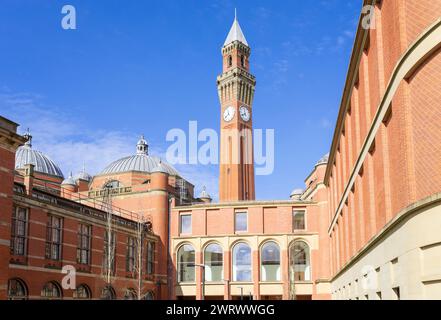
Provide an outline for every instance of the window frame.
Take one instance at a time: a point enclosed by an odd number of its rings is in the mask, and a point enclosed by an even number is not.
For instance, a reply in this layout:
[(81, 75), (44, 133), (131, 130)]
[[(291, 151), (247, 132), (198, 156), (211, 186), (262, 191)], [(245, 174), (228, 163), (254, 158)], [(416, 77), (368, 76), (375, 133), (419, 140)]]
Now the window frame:
[[(249, 243), (248, 243), (244, 241), (238, 241), (240, 242), (236, 242), (232, 248), (231, 253), (232, 253), (231, 264), (231, 268), (232, 282), (237, 282), (252, 283), (253, 281), (253, 264), (252, 249)], [(236, 257), (235, 250), (238, 246), (242, 245), (240, 244), (248, 246), (250, 256), (249, 260), (250, 260), (249, 266), (250, 276), (249, 280), (236, 280), (238, 279), (237, 274), (238, 276), (236, 261)], [(236, 272), (235, 269), (235, 265), (236, 267)]]
[[(90, 265), (91, 263), (92, 238), (92, 226), (87, 224), (79, 223), (78, 225), (77, 248), (77, 263), (83, 265)], [(86, 262), (84, 262), (83, 257), (83, 253), (86, 252)], [(83, 240), (86, 239), (87, 241), (87, 246), (83, 246)], [(84, 232), (86, 229), (86, 233)]]
[[(55, 215), (49, 215), (46, 230), (45, 259), (55, 261), (62, 261), (63, 233), (64, 221), (63, 217)], [(54, 240), (54, 232), (58, 232), (58, 240)], [(59, 225), (54, 227), (54, 221), (59, 221)], [(54, 252), (58, 252), (57, 253), (55, 258)]]
[[(236, 211), (238, 212), (234, 212), (234, 231), (236, 234), (239, 233), (247, 233), (249, 228), (248, 227), (248, 221), (249, 223), (248, 216), (248, 211)], [(237, 219), (238, 215), (242, 215), (242, 214), (246, 215), (246, 226), (245, 230), (238, 230), (237, 227), (238, 226)]]
[(149, 275), (153, 275), (155, 271), (154, 261), (155, 257), (155, 242), (151, 241), (148, 241), (147, 244), (147, 251), (146, 270), (146, 274)]
[[(192, 233), (192, 214), (190, 213), (183, 213), (179, 215), (179, 234), (182, 235), (191, 235)], [(189, 228), (190, 228), (189, 232), (184, 232), (183, 229), (183, 219), (184, 217), (188, 218), (189, 216), (190, 222)]]
[[(272, 240), (267, 240), (269, 241), (266, 241), (261, 245), (259, 255), (260, 253), (260, 259), (259, 263), (260, 265), (260, 281), (263, 282), (280, 282), (282, 281), (281, 268), (281, 253), (280, 246), (276, 241)], [(276, 246), (278, 251), (278, 257), (279, 275), (279, 279), (273, 280), (264, 280), (263, 277), (263, 271), (262, 273), (263, 267), (263, 251), (267, 245), (268, 246), (269, 245), (272, 244)]]
[(137, 245), (136, 240), (133, 236), (129, 236), (127, 237), (126, 258), (126, 272), (132, 273), (135, 272), (136, 268), (136, 259)]
[[(205, 267), (204, 268), (204, 273), (205, 281), (208, 282), (213, 282), (211, 283), (221, 282), (224, 277), (224, 256), (223, 247), (217, 242), (210, 242), (204, 247), (203, 254), (203, 263)], [(221, 257), (222, 257), (220, 261), (221, 263), (221, 279), (219, 280), (207, 280), (207, 266), (211, 267), (213, 262), (211, 259), (210, 264), (209, 266), (207, 263), (207, 249), (211, 246), (217, 246), (220, 248), (221, 252)], [(219, 261), (215, 261), (215, 262), (219, 262)], [(212, 252), (214, 251), (209, 251)]]
[[(182, 274), (181, 276), (182, 268), (185, 267), (190, 267), (187, 265), (195, 264), (196, 258), (196, 251), (193, 245), (189, 243), (185, 243), (181, 245), (177, 251), (177, 279), (176, 279), (178, 283), (184, 283), (191, 284), (196, 282), (196, 268), (195, 266), (191, 267), (193, 268), (193, 279), (188, 281), (182, 279)], [(181, 262), (180, 259), (181, 254), (181, 250), (184, 250), (184, 246), (188, 246), (192, 248), (193, 254), (193, 262)], [(183, 251), (182, 253), (183, 255), (185, 251)]]
[[(307, 229), (307, 211), (304, 209), (296, 209), (294, 208), (292, 212), (292, 228), (293, 232), (306, 231)], [(301, 213), (303, 214), (303, 228), (296, 228), (296, 214), (298, 214)]]
[[(10, 246), (11, 254), (15, 256), (26, 256), (28, 248), (28, 239), (29, 217), (29, 208), (22, 207), (18, 206), (13, 206), (13, 214), (11, 224), (11, 242)], [(25, 214), (24, 220), (18, 217), (19, 210), (23, 210)], [(19, 234), (18, 229), (18, 221), (22, 227), (24, 234)], [(20, 250), (18, 250), (17, 243), (20, 245)]]

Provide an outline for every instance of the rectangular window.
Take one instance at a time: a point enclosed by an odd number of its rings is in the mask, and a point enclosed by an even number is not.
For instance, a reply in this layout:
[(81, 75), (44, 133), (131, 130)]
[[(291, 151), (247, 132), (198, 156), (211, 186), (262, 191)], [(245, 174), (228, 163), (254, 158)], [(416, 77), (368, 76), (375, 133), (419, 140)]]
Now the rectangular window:
[(192, 218), (191, 214), (180, 215), (180, 233), (183, 234), (191, 234), (192, 232)]
[(89, 265), (90, 263), (91, 241), (91, 226), (82, 224), (78, 224), (77, 253), (77, 263), (80, 264)]
[(103, 260), (103, 268), (105, 275), (109, 272), (111, 273), (109, 274), (114, 274), (115, 268), (115, 263), (116, 241), (116, 237), (114, 232), (105, 231), (104, 236)]
[(147, 274), (150, 275), (154, 274), (154, 256), (155, 244), (152, 242), (148, 242), (147, 247)]
[(135, 270), (136, 249), (136, 243), (135, 238), (131, 237), (128, 237), (127, 247), (126, 262), (126, 271), (129, 272), (134, 272)]
[(305, 220), (305, 211), (301, 211), (295, 210), (293, 212), (293, 229), (294, 231), (299, 230), (305, 230), (306, 225)]
[(247, 212), (236, 212), (235, 215), (235, 232), (245, 232), (248, 230), (247, 225)]
[(58, 261), (61, 260), (62, 236), (62, 228), (63, 218), (54, 216), (49, 216), (49, 220), (47, 225), (46, 248), (45, 253), (46, 259), (54, 260)]
[(28, 209), (19, 207), (14, 207), (14, 210), (12, 218), (11, 243), (11, 253), (14, 255), (19, 255), (23, 256), (26, 255), (27, 230), (28, 216)]

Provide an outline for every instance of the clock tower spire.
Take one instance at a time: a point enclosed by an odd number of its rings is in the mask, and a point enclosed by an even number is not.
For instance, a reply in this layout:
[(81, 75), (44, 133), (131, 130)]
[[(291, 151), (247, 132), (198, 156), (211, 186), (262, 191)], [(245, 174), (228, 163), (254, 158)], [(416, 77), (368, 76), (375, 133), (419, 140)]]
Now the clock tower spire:
[(255, 200), (255, 196), (252, 121), (252, 106), (256, 82), (254, 77), (250, 72), (249, 59), (251, 50), (246, 40), (235, 14), (235, 19), (222, 49), (223, 63), (223, 73), (217, 79), (218, 94), (221, 106), (221, 125), (220, 160), (219, 193), (219, 201), (225, 201)]

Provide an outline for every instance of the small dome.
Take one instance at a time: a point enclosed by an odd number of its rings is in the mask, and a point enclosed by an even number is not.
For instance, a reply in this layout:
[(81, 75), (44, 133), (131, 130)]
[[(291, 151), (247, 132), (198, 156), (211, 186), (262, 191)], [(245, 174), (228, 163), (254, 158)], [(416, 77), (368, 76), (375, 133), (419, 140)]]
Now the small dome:
[(167, 163), (161, 160), (160, 158), (148, 155), (148, 147), (147, 143), (143, 137), (137, 142), (137, 151), (135, 155), (130, 156), (122, 158), (113, 162), (109, 165), (100, 173), (101, 175), (108, 174), (113, 174), (134, 171), (138, 171), (143, 172), (150, 173), (160, 165), (164, 171), (170, 175), (177, 176), (181, 176), (178, 172), (174, 167)]
[(206, 188), (204, 185), (202, 192), (201, 190), (201, 192), (199, 196), (200, 199), (210, 199), (210, 200), (212, 199), (210, 195), (207, 193)]
[(92, 180), (92, 176), (85, 171), (85, 167), (83, 164), (83, 168), (81, 172), (77, 173), (74, 177), (74, 179), (75, 181), (80, 179), (83, 180), (90, 182)]
[(302, 195), (304, 192), (304, 190), (302, 189), (294, 189), (291, 193), (290, 195), (291, 197), (298, 196)]
[(329, 153), (328, 153), (322, 157), (316, 164), (317, 167), (317, 165), (326, 164), (328, 161), (329, 157)]
[(72, 173), (70, 173), (69, 177), (67, 179), (63, 180), (62, 185), (69, 185), (76, 186), (76, 183), (73, 177), (72, 178)]
[(34, 164), (34, 171), (40, 173), (46, 174), (62, 178), (65, 178), (61, 170), (58, 165), (53, 162), (50, 158), (39, 151), (32, 149), (32, 137), (28, 132), (23, 136), (29, 139), (24, 146), (21, 146), (17, 149), (15, 157), (15, 169), (23, 169), (25, 165), (30, 164)]

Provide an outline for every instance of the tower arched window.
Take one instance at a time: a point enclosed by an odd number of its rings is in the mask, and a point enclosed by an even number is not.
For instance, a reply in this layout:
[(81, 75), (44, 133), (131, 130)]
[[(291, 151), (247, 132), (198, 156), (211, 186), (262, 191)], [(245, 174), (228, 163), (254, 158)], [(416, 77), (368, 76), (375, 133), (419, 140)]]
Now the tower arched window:
[(101, 291), (101, 299), (104, 300), (114, 300), (116, 299), (116, 295), (115, 291), (113, 287), (109, 285), (106, 285)]
[(73, 298), (76, 299), (91, 299), (91, 293), (90, 289), (87, 285), (83, 284), (80, 284), (76, 289), (73, 294)]
[(252, 276), (251, 253), (251, 249), (249, 245), (243, 242), (240, 242), (235, 245), (233, 249), (233, 281), (239, 281), (248, 282), (252, 281)]
[(280, 250), (278, 244), (272, 241), (264, 244), (261, 249), (261, 281), (281, 281), (280, 268)]
[(178, 264), (178, 282), (195, 282), (195, 251), (192, 245), (188, 244), (183, 245), (179, 248), (177, 256)]
[(243, 55), (241, 55), (241, 65), (244, 69), (245, 67), (245, 56)]
[(223, 251), (221, 246), (217, 244), (213, 243), (207, 246), (204, 253), (205, 275), (205, 281), (222, 281), (223, 277)]
[(28, 294), (27, 293), (27, 289), (26, 285), (23, 280), (15, 278), (16, 279), (10, 279), (8, 282), (8, 299), (13, 300), (22, 300), (27, 299)]
[(60, 286), (57, 282), (53, 281), (52, 281), (45, 284), (41, 292), (41, 296), (44, 298), (49, 299), (61, 299), (62, 297), (62, 290)]
[(233, 60), (231, 55), (229, 55), (228, 58), (228, 67), (231, 67), (233, 63)]
[(295, 281), (310, 281), (311, 279), (310, 251), (309, 246), (305, 242), (301, 241), (296, 241), (290, 248), (289, 256), (290, 262), (290, 277)]

